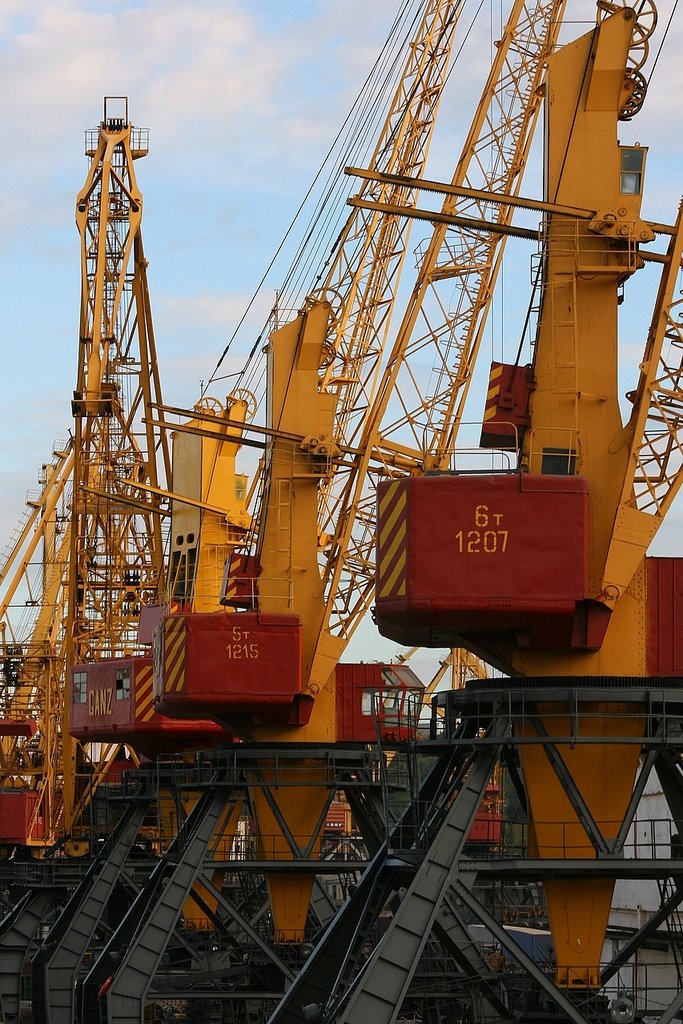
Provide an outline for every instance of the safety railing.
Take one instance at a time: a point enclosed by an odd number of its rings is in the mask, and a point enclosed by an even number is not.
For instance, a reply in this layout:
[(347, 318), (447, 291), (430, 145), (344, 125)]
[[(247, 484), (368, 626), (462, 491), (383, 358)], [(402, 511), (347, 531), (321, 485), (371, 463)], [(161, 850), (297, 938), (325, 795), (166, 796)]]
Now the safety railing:
[[(163, 608), (166, 615), (175, 610), (193, 611), (197, 612), (222, 611), (232, 614), (236, 610), (225, 598), (224, 566), (203, 569), (199, 581), (172, 580), (163, 598)], [(246, 610), (256, 610), (261, 602), (266, 603), (270, 610), (283, 614), (290, 613), (293, 607), (293, 585), (291, 580), (285, 577), (252, 576), (248, 577), (241, 576), (239, 581), (240, 593), (245, 598), (239, 605)]]
[[(438, 692), (432, 699), (430, 739), (434, 741), (484, 746), (495, 741), (487, 736), (492, 717), (507, 719), (510, 739), (518, 746), (553, 743), (560, 747), (596, 743), (615, 745), (661, 746), (671, 742), (681, 743), (683, 735), (683, 687), (654, 685), (651, 679), (633, 677), (622, 679), (535, 677), (521, 682), (503, 677), (494, 677), (485, 681), (474, 680), (462, 690)], [(461, 734), (460, 725), (466, 719), (469, 726), (466, 734)], [(605, 728), (606, 715), (613, 727), (609, 730)], [(543, 728), (537, 729), (534, 723), (540, 717)]]
[[(531, 472), (561, 475), (574, 475), (580, 471), (580, 436), (577, 428), (558, 425), (551, 425), (533, 428), (521, 428), (518, 422), (497, 417), (492, 421), (464, 421), (459, 424), (457, 442), (448, 464), (447, 472), (462, 474), (492, 474), (518, 471), (522, 466), (522, 440), (524, 434), (524, 467)], [(482, 446), (480, 439), (484, 429), (489, 432), (498, 431), (501, 436), (501, 443), (490, 446)], [(425, 431), (425, 450), (429, 449), (427, 432)]]
[[(491, 835), (498, 835), (497, 841), (487, 841), (479, 838), (481, 829), (473, 827), (465, 848), (465, 857), (477, 860), (559, 859), (596, 859), (596, 851), (587, 834), (578, 821), (534, 820), (532, 833), (527, 823), (500, 817), (491, 821)], [(675, 824), (670, 818), (644, 819), (636, 817), (623, 846), (616, 856), (621, 860), (654, 861), (681, 861), (681, 873), (683, 873), (683, 840), (679, 835)], [(596, 820), (597, 827), (608, 843), (618, 834), (622, 824), (621, 820)], [(475, 822), (486, 822), (487, 814), (481, 811)]]
[[(323, 872), (326, 864), (331, 870), (338, 862), (353, 866), (363, 866), (367, 860), (367, 853), (361, 842), (341, 843), (339, 835), (326, 833), (324, 825), (315, 841), (308, 834), (295, 834), (291, 836), (292, 847), (282, 834), (257, 832), (252, 826), (239, 834), (222, 836), (213, 842), (208, 852), (209, 859), (235, 867), (242, 863), (246, 865), (255, 862), (291, 863), (314, 860), (320, 863)], [(328, 856), (332, 850), (334, 855)]]
[(542, 221), (541, 236), (544, 250), (557, 259), (564, 259), (574, 272), (607, 273), (619, 276), (633, 273), (639, 267), (638, 243), (641, 224), (633, 219), (621, 219), (610, 224), (605, 218), (600, 230), (589, 229), (585, 222), (576, 219), (556, 217)]

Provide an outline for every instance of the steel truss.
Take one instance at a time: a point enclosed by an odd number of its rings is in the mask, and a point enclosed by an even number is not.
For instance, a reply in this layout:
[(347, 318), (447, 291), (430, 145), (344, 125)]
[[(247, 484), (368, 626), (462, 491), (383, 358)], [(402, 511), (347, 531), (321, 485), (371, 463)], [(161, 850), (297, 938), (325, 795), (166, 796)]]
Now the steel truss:
[[(683, 835), (683, 686), (647, 680), (503, 680), (479, 680), (466, 689), (436, 695), (431, 738), (415, 746), (431, 766), (399, 793), (383, 776), (378, 755), (362, 749), (306, 748), (307, 760), (326, 766), (330, 790), (345, 792), (364, 837), (329, 844), (322, 860), (313, 862), (292, 843), (292, 860), (275, 863), (254, 859), (249, 834), (222, 844), (218, 825), (230, 807), (242, 801), (256, 765), (267, 761), (283, 768), (303, 755), (299, 745), (243, 745), (235, 751), (198, 755), (195, 762), (131, 773), (118, 797), (125, 809), (104, 848), (89, 864), (56, 858), (0, 868), (0, 875), (18, 882), (16, 906), (0, 927), (0, 976), (18, 979), (25, 956), (33, 953), (33, 1021), (57, 1024), (89, 1021), (142, 1022), (148, 1004), (173, 1008), (201, 1000), (216, 1007), (216, 1021), (280, 1024), (410, 1020), (438, 1024), (455, 1019), (480, 1024), (490, 1021), (605, 1021), (617, 996), (633, 1003), (635, 1018), (651, 1017), (665, 1024), (679, 1014), (680, 995), (664, 1011), (647, 1004), (647, 993), (623, 990), (620, 971), (655, 938), (675, 938), (678, 908), (683, 899), (679, 853), (668, 838), (643, 856), (632, 856), (631, 830), (650, 772), (657, 771), (678, 833)], [(551, 966), (534, 961), (504, 926), (505, 891), (542, 885), (546, 879), (585, 877), (658, 879), (662, 908), (630, 937), (602, 972), (603, 991), (570, 991), (556, 986)], [(503, 764), (524, 805), (525, 787), (517, 767), (520, 744), (538, 742), (569, 796), (586, 836), (586, 856), (529, 857), (523, 821), (499, 847), (479, 852), (467, 839), (495, 765)], [(633, 797), (615, 837), (605, 838), (561, 758), (563, 746), (592, 742), (590, 709), (597, 701), (617, 714), (645, 716), (646, 728), (641, 742), (642, 757)], [(318, 873), (305, 946), (273, 945), (264, 875), (277, 870)], [(195, 804), (164, 854), (150, 858), (135, 851), (145, 810), (162, 794), (181, 805), (190, 793)], [(473, 938), (472, 925), (484, 927), (509, 960), (502, 973)], [(190, 893), (206, 913), (207, 927), (193, 931), (186, 926), (182, 909)], [(36, 953), (38, 924), (49, 921), (57, 892), (64, 908)], [(348, 898), (339, 911), (323, 884), (330, 876), (342, 883)], [(19, 993), (17, 981), (1, 994), (6, 1020), (12, 1020)], [(561, 708), (570, 731), (549, 728), (548, 707)], [(400, 796), (399, 812), (387, 815), (387, 791)], [(415, 776), (414, 751), (401, 759), (406, 776)], [(546, 726), (531, 736), (525, 724), (540, 724), (539, 706)]]
[[(310, 947), (274, 947), (264, 873), (276, 870), (318, 872), (310, 913), (310, 940), (316, 941), (338, 908), (323, 884), (329, 875), (345, 893), (356, 882), (368, 859), (362, 837), (323, 837), (323, 860), (314, 860), (291, 838), (292, 860), (275, 864), (254, 859), (255, 837), (249, 830), (226, 841), (220, 825), (230, 808), (242, 803), (264, 758), (274, 769), (272, 782), (262, 784), (276, 793), (280, 771), (286, 773), (291, 787), (291, 764), (305, 757), (324, 768), (331, 796), (344, 792), (374, 849), (385, 838), (386, 798), (405, 787), (396, 768), (380, 768), (377, 754), (363, 749), (324, 749), (311, 745), (291, 744), (277, 749), (245, 744), (234, 750), (196, 756), (195, 761), (159, 764), (126, 774), (122, 787), (111, 786), (107, 818), (119, 821), (97, 856), (88, 861), (61, 857), (0, 864), (0, 881), (14, 884), (16, 906), (3, 922), (0, 937), (0, 973), (14, 980), (5, 1002), (19, 1005), (19, 975), (32, 960), (33, 1019), (48, 1024), (100, 1020), (143, 1020), (146, 1003), (217, 999), (246, 1007), (244, 1012), (263, 1020), (292, 981)], [(192, 808), (166, 850), (159, 857), (142, 848), (141, 838), (149, 834), (150, 808), (156, 811), (162, 803)], [(190, 925), (181, 915), (189, 895), (206, 914), (203, 926)], [(41, 915), (25, 916), (37, 897), (46, 905)], [(54, 924), (46, 909), (57, 901), (63, 908)], [(104, 818), (95, 805), (95, 818)], [(90, 848), (99, 846), (93, 835)]]
[[(680, 862), (668, 839), (644, 857), (629, 856), (629, 834), (651, 770), (658, 771), (677, 832), (683, 822), (683, 774), (680, 760), (683, 695), (679, 680), (605, 679), (495, 680), (473, 682), (466, 690), (443, 693), (434, 700), (440, 713), (434, 715), (432, 742), (447, 741), (421, 795), (365, 873), (363, 879), (271, 1017), (269, 1024), (390, 1022), (400, 1020), (440, 1022), (452, 1021), (567, 1020), (579, 1023), (609, 1020), (610, 993), (558, 988), (548, 967), (537, 964), (511, 935), (492, 906), (495, 887), (506, 882), (541, 884), (549, 878), (654, 878), (662, 881), (662, 907), (652, 920), (641, 927), (602, 972), (601, 981), (606, 986), (660, 928), (676, 934), (676, 910), (682, 899)], [(517, 769), (519, 745), (538, 742), (568, 794), (586, 836), (586, 857), (567, 856), (561, 849), (553, 859), (529, 858), (524, 835), (515, 846), (501, 846), (492, 856), (474, 859), (465, 845), (468, 829), (496, 761), (503, 760), (525, 804), (524, 784)], [(591, 733), (591, 708), (598, 704), (612, 714), (645, 717), (645, 738), (616, 741), (642, 744), (641, 766), (631, 801), (615, 838), (605, 838), (561, 757), (563, 746), (598, 741)], [(678, 994), (664, 1011), (645, 1004), (647, 994), (631, 991), (624, 995), (612, 989), (612, 1008), (667, 1023), (679, 1012), (683, 997)], [(495, 972), (472, 941), (468, 925), (483, 925), (518, 966), (518, 971)], [(531, 738), (526, 724), (540, 725), (539, 706), (547, 723), (548, 707), (570, 722), (570, 733), (539, 728)], [(369, 954), (368, 943), (374, 921), (392, 909), (391, 922)], [(450, 967), (426, 986), (424, 980), (434, 959)]]

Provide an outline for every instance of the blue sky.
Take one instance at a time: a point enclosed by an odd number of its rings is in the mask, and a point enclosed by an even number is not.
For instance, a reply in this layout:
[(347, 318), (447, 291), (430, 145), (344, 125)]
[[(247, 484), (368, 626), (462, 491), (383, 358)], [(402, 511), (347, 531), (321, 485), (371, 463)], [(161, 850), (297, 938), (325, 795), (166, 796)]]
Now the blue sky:
[[(213, 2), (100, 2), (69, 0), (34, 5), (4, 0), (0, 8), (0, 108), (4, 132), (0, 168), (0, 334), (3, 358), (0, 419), (4, 441), (0, 455), (0, 539), (11, 527), (55, 438), (65, 437), (70, 421), (69, 402), (75, 379), (79, 297), (79, 240), (74, 221), (74, 201), (87, 173), (82, 134), (101, 120), (103, 95), (128, 95), (131, 122), (150, 129), (150, 154), (135, 165), (145, 204), (143, 227), (151, 295), (165, 394), (174, 404), (189, 405), (199, 396), (199, 380), (208, 376), (378, 50), (393, 13), (393, 0), (375, 0), (370, 11), (357, 0), (333, 3)], [(363, 17), (362, 41), (350, 28)]]
[[(208, 377), (379, 50), (398, 7), (398, 0), (199, 0), (51, 0), (28, 6), (24, 0), (3, 0), (0, 9), (0, 110), (3, 138), (0, 160), (0, 397), (0, 551), (4, 545), (55, 439), (65, 437), (70, 425), (70, 400), (75, 378), (79, 293), (79, 240), (73, 219), (74, 201), (87, 172), (82, 133), (100, 121), (103, 95), (128, 95), (132, 123), (150, 129), (150, 154), (135, 165), (145, 202), (143, 232), (164, 393), (170, 404), (189, 405), (199, 396), (199, 381)], [(683, 188), (683, 136), (679, 128), (683, 86), (683, 15), (675, 16), (642, 114), (624, 129), (622, 141), (650, 145), (644, 216), (672, 223)], [(487, 69), (505, 2), (486, 0), (495, 22), (476, 27), (477, 46), (454, 74), (450, 98), (444, 104), (429, 170), (432, 177), (449, 178)], [(625, 313), (622, 345), (625, 367), (638, 365), (652, 297), (639, 298)], [(594, 20), (594, 0), (570, 0), (572, 35), (582, 34)], [(674, 0), (661, 0), (659, 29), (651, 45), (655, 52)], [(683, 554), (681, 531), (670, 530), (666, 553)], [(267, 310), (279, 281), (276, 272), (257, 308)], [(534, 169), (527, 190), (539, 192), (540, 172)], [(509, 297), (493, 318), (506, 316), (513, 301)], [(242, 364), (238, 349), (231, 368)]]

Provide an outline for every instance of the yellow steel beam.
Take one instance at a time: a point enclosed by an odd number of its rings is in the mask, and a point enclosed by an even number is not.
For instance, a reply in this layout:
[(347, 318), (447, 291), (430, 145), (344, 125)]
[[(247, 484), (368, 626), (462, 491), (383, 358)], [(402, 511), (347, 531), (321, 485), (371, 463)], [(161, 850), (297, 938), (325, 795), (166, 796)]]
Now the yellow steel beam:
[(628, 458), (602, 577), (598, 599), (612, 607), (629, 585), (683, 483), (683, 435), (680, 427), (683, 410), (683, 331), (680, 318), (682, 305), (679, 291), (680, 273), (683, 266), (683, 205), (679, 210), (675, 233), (671, 239), (655, 305), (631, 416), (619, 440), (621, 444), (628, 446)]

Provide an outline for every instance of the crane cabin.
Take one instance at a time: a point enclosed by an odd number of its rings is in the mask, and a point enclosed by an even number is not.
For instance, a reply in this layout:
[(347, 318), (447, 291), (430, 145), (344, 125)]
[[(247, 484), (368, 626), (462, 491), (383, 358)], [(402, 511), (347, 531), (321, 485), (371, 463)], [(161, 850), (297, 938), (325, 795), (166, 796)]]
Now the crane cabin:
[(424, 700), (425, 687), (414, 672), (406, 665), (375, 663), (342, 663), (337, 665), (335, 674), (337, 737), (339, 741), (390, 744), (411, 741), (417, 739), (420, 715)]
[(159, 755), (229, 745), (233, 738), (216, 722), (208, 720), (171, 718), (158, 712), (152, 704), (153, 669), (151, 656), (137, 656), (74, 666), (71, 676), (70, 696), (71, 712), (70, 734), (82, 742), (118, 742), (151, 759)]

